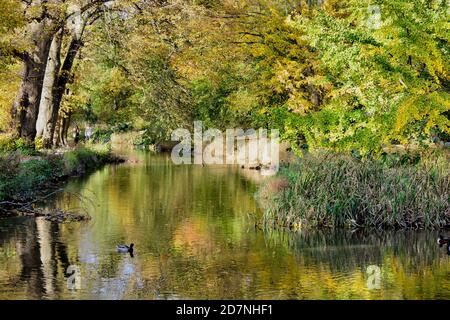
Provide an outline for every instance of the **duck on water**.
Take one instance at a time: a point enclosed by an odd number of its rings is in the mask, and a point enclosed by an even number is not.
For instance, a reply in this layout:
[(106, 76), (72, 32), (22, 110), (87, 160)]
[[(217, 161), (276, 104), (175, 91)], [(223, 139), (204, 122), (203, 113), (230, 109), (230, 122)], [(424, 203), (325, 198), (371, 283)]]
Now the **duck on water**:
[(448, 238), (446, 238), (441, 235), (440, 234), (438, 240), (437, 238), (437, 243), (442, 247), (443, 245), (448, 244), (450, 243), (450, 239)]
[(440, 235), (438, 239), (437, 240), (438, 245), (441, 247), (444, 245), (448, 246), (447, 247), (447, 254), (450, 255), (450, 238), (446, 238), (441, 235)]
[(129, 253), (132, 257), (133, 255), (134, 247), (134, 243), (132, 243), (128, 246), (129, 245), (118, 245), (117, 248), (117, 252), (122, 253)]

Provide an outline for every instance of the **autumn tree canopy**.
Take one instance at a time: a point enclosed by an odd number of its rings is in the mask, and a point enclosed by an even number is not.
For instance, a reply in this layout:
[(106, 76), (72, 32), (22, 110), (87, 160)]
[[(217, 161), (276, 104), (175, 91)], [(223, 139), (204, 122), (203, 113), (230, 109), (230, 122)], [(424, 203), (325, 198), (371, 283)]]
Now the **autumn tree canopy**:
[(1, 130), (14, 132), (15, 136), (48, 147), (66, 143), (67, 130), (75, 123), (95, 123), (110, 126), (125, 124), (133, 128), (146, 131), (151, 139), (167, 140), (172, 129), (189, 125), (194, 120), (203, 120), (207, 125), (219, 128), (260, 126), (278, 128), (294, 148), (327, 149), (372, 154), (394, 144), (416, 144), (424, 147), (449, 138), (450, 72), (450, 10), (448, 0), (305, 1), (245, 0), (241, 1), (219, 0), (133, 0), (117, 1), (95, 0), (32, 0), (26, 1), (0, 0), (0, 52)]

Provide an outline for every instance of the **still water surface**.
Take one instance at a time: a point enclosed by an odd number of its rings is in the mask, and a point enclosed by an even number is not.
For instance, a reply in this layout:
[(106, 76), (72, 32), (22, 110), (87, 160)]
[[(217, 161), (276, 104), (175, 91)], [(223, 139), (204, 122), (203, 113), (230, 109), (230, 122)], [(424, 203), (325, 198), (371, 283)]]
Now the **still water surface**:
[[(87, 210), (92, 217), (90, 222), (59, 224), (38, 219), (20, 218), (0, 220), (0, 299), (176, 299), (180, 298), (213, 299), (450, 299), (450, 257), (436, 245), (437, 232), (357, 233), (327, 231), (291, 234), (277, 231), (265, 232), (253, 228), (253, 219), (248, 215), (261, 214), (253, 195), (256, 190), (251, 174), (232, 167), (173, 166), (169, 157), (142, 152), (133, 155), (140, 163), (106, 167), (83, 179), (73, 179), (66, 188), (66, 192), (53, 201), (52, 205), (71, 210)], [(68, 289), (66, 270), (71, 265), (79, 266), (81, 290)], [(135, 256), (115, 253), (115, 244), (135, 242)], [(365, 271), (372, 265), (379, 267), (380, 275), (379, 288), (370, 289), (367, 283), (377, 286), (377, 282)]]

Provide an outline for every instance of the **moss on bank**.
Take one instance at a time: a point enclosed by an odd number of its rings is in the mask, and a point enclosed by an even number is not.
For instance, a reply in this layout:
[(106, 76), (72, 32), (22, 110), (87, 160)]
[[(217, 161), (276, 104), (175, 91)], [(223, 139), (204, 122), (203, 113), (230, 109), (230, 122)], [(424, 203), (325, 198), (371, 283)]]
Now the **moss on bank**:
[[(44, 154), (26, 159), (24, 161), (21, 154), (16, 152), (12, 153), (0, 154), (0, 202), (5, 202), (18, 201), (22, 202), (31, 200), (44, 190), (53, 188), (60, 182), (65, 180), (71, 176), (81, 175), (87, 172), (95, 169), (107, 163), (111, 163), (120, 162), (121, 160), (112, 154), (108, 147), (104, 146), (91, 146), (89, 147), (80, 147), (63, 153), (49, 154)], [(7, 210), (7, 203), (0, 203), (0, 210)]]
[(415, 156), (399, 157), (394, 156), (381, 160), (359, 160), (349, 156), (334, 154), (307, 155), (297, 164), (282, 168), (278, 176), (260, 188), (259, 197), (265, 208), (263, 223), (266, 227), (311, 228), (331, 227), (354, 228), (401, 229), (428, 229), (439, 228), (450, 224), (450, 204), (449, 200), (450, 170), (448, 155), (443, 153), (438, 154), (434, 153), (419, 157)]

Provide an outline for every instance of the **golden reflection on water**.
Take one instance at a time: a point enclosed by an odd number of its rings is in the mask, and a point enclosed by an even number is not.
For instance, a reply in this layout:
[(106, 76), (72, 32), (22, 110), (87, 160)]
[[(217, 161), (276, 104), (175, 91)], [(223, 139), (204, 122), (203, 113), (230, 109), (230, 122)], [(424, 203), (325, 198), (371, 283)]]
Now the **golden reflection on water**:
[[(136, 153), (141, 163), (107, 167), (83, 179), (70, 181), (67, 192), (54, 201), (57, 206), (73, 210), (86, 209), (93, 219), (88, 222), (59, 225), (38, 219), (21, 218), (0, 220), (0, 299), (170, 299), (174, 298), (227, 299), (450, 299), (450, 257), (435, 244), (436, 232), (356, 233), (327, 231), (291, 234), (276, 231), (264, 232), (254, 228), (248, 214), (260, 214), (253, 196), (255, 188), (247, 175), (242, 175), (237, 168), (229, 167), (173, 166), (168, 156), (157, 156), (146, 153)], [(79, 265), (81, 270), (81, 290), (68, 290), (65, 271), (71, 265)], [(368, 290), (366, 269), (370, 265), (379, 266), (381, 271), (380, 289)], [(115, 244), (135, 242), (134, 258), (115, 252)]]

